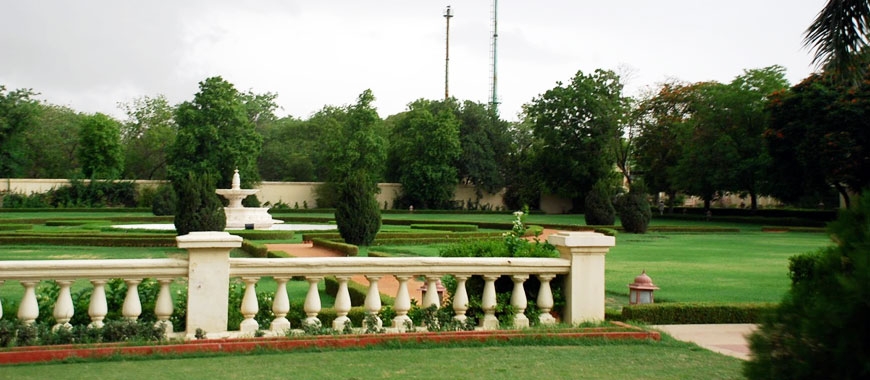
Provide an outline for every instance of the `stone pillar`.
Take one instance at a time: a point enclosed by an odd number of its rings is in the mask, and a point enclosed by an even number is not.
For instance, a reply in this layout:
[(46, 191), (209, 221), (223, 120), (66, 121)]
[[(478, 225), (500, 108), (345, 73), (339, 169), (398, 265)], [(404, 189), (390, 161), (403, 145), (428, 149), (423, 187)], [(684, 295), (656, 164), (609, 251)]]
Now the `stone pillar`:
[(229, 280), (229, 253), (232, 248), (237, 248), (241, 246), (242, 238), (225, 232), (208, 231), (206, 232), (193, 232), (176, 238), (178, 247), (188, 250), (189, 256), (187, 315), (187, 328), (186, 335), (191, 338), (198, 328), (213, 334), (227, 332), (227, 320)]
[(574, 324), (595, 321), (604, 321), (605, 307), (605, 256), (609, 249), (615, 245), (615, 238), (591, 231), (576, 231), (568, 232), (562, 231), (548, 237), (548, 242), (556, 247), (562, 258), (570, 260), (571, 268), (565, 279), (564, 288), (566, 303), (563, 313), (563, 322)]

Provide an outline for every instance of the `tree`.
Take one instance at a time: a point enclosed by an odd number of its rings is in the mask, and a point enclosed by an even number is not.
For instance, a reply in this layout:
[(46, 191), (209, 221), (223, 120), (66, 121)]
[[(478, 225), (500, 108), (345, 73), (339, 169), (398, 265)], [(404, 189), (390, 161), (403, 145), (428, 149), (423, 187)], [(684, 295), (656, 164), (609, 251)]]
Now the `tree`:
[(612, 202), (612, 193), (611, 188), (605, 179), (598, 182), (593, 186), (592, 190), (588, 192), (585, 198), (584, 216), (587, 225), (614, 225), (616, 217), (616, 211)]
[(214, 180), (208, 172), (198, 174), (193, 172), (189, 172), (183, 176), (177, 177), (173, 180), (172, 185), (176, 195), (176, 208), (174, 220), (174, 224), (178, 235), (185, 235), (194, 231), (223, 231), (226, 227), (226, 216), (221, 201), (216, 193)]
[(459, 180), (475, 186), (478, 196), (484, 191), (495, 193), (505, 186), (504, 171), (504, 166), (510, 147), (507, 131), (508, 127), (506, 122), (502, 120), (485, 104), (468, 101), (464, 101), (455, 111), (460, 127), (459, 135), (462, 152), (456, 164)]
[(372, 104), (375, 98), (369, 89), (359, 95), (356, 105), (346, 108), (346, 114), (340, 127), (335, 129), (329, 139), (329, 161), (331, 170), (327, 181), (336, 189), (337, 201), (335, 216), (337, 225), (342, 238), (349, 244), (368, 245), (373, 241), (381, 225), (381, 218), (376, 195), (379, 191), (377, 184), (383, 170), (386, 153), (383, 140), (375, 133), (376, 126), (382, 122)]
[(79, 135), (78, 157), (84, 176), (90, 178), (101, 178), (114, 179), (119, 177), (124, 167), (124, 154), (120, 136), (120, 123), (107, 115), (96, 113), (81, 120)]
[(449, 208), (458, 179), (457, 170), (454, 165), (461, 153), (461, 144), (459, 136), (459, 124), (448, 103), (452, 100), (434, 101), (420, 99), (410, 104), (408, 111), (397, 116), (391, 135), (390, 160), (394, 174), (402, 184), (400, 207), (414, 206), (419, 209), (444, 209)]
[(528, 208), (535, 209), (539, 207), (542, 190), (542, 172), (537, 165), (537, 154), (542, 151), (543, 142), (534, 136), (530, 122), (527, 118), (518, 122), (512, 123), (508, 128), (511, 144), (505, 165), (505, 175), (506, 187), (503, 200), (507, 208), (517, 210)]
[(582, 206), (582, 196), (591, 190), (594, 183), (612, 172), (614, 162), (612, 142), (619, 137), (621, 120), (625, 117), (628, 101), (622, 94), (623, 86), (618, 75), (611, 71), (597, 70), (589, 76), (579, 71), (565, 87), (559, 81), (556, 87), (535, 98), (526, 108), (526, 116), (531, 122), (535, 136), (543, 141), (542, 150), (538, 156), (538, 166), (546, 169), (543, 176), (545, 187), (556, 194), (574, 199), (575, 209)]
[(826, 72), (830, 72), (836, 81), (857, 84), (866, 76), (866, 48), (868, 44), (868, 33), (870, 33), (870, 2), (863, 0), (829, 0), (809, 27), (805, 33), (804, 45), (816, 51), (812, 62), (823, 67)]
[(689, 121), (694, 103), (691, 101), (692, 87), (683, 83), (671, 82), (662, 84), (656, 94), (640, 101), (637, 111), (638, 136), (635, 141), (634, 155), (636, 163), (635, 174), (639, 175), (652, 192), (666, 192), (672, 209), (676, 195), (680, 189), (677, 179), (677, 166), (685, 148), (684, 143), (692, 131)]
[(155, 97), (146, 96), (135, 99), (130, 103), (118, 105), (126, 112), (127, 120), (123, 123), (121, 136), (125, 149), (125, 165), (124, 177), (131, 179), (153, 179), (158, 180), (167, 178), (167, 160), (168, 152), (174, 143), (177, 132), (177, 128), (174, 118), (175, 109), (162, 94)]
[(750, 379), (865, 379), (870, 377), (870, 327), (867, 323), (870, 311), (870, 238), (870, 192), (864, 192), (854, 208), (841, 211), (838, 219), (829, 226), (835, 245), (815, 252), (795, 256), (789, 259), (791, 287), (773, 312), (765, 317), (757, 330), (749, 338), (751, 358), (745, 365), (744, 374)]
[(870, 186), (870, 130), (868, 111), (870, 104), (870, 83), (864, 82), (858, 86), (835, 83), (824, 75), (814, 74), (789, 90), (776, 93), (769, 103), (771, 121), (768, 129), (764, 132), (771, 156), (776, 164), (771, 174), (771, 182), (776, 185), (771, 190), (774, 195), (787, 201), (794, 201), (804, 195), (823, 193), (832, 187), (836, 189), (848, 206), (851, 193), (858, 193)]
[(194, 96), (194, 100), (185, 102), (178, 106), (175, 117), (178, 133), (169, 155), (169, 177), (173, 180), (186, 176), (188, 172), (201, 173), (209, 173), (219, 188), (230, 188), (234, 170), (238, 168), (242, 182), (242, 187), (249, 188), (259, 181), (259, 174), (256, 166), (262, 143), (262, 137), (256, 131), (248, 115), (248, 109), (244, 102), (244, 98), (231, 84), (220, 77), (211, 77), (199, 83), (200, 91)]
[(26, 150), (24, 167), (22, 171), (23, 175), (29, 178), (70, 178), (76, 170), (80, 167), (77, 155), (79, 144), (78, 138), (80, 126), (86, 116), (67, 107), (45, 104), (40, 104), (41, 111), (35, 123), (22, 132), (24, 143)]
[(0, 85), (0, 177), (16, 177), (21, 174), (22, 157), (24, 153), (20, 133), (35, 124), (39, 111), (38, 103), (31, 98), (38, 94), (29, 89), (20, 89), (12, 91), (7, 91), (5, 86)]

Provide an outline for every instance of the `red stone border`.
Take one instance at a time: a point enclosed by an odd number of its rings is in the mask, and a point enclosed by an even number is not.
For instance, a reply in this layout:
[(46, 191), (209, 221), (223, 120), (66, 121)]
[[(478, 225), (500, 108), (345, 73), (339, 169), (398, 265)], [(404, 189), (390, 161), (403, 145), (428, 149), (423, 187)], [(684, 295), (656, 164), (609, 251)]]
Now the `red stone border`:
[(529, 338), (596, 338), (607, 339), (660, 340), (660, 333), (653, 331), (647, 331), (628, 325), (620, 324), (615, 328), (595, 328), (565, 329), (542, 332), (500, 330), (495, 331), (435, 332), (392, 334), (307, 336), (299, 337), (256, 338), (234, 339), (210, 339), (173, 343), (138, 346), (131, 346), (120, 343), (113, 343), (94, 345), (67, 345), (18, 347), (0, 351), (0, 364), (45, 362), (75, 358), (100, 358), (118, 355), (125, 356), (165, 355), (191, 353), (240, 352), (248, 352), (259, 349), (291, 351), (295, 349), (314, 348), (344, 348), (374, 346), (395, 342), (410, 343), (447, 343), (469, 341), (485, 342)]

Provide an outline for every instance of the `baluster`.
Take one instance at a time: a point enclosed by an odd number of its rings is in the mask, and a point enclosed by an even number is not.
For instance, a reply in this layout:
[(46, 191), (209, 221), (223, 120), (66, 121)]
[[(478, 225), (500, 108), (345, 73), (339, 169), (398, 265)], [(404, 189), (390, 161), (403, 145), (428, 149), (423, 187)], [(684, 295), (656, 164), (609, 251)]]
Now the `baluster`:
[[(2, 301), (0, 301), (0, 320), (2, 320), (3, 314)], [(4, 282), (5, 281), (0, 280), (0, 286), (2, 286)]]
[(304, 305), (304, 310), (306, 313), (307, 317), (303, 323), (310, 326), (320, 326), (321, 323), (317, 316), (321, 309), (321, 301), (318, 289), (318, 284), (322, 277), (305, 277), (309, 284), (309, 288)]
[[(378, 315), (382, 306), (381, 304), (380, 293), (378, 287), (378, 282), (381, 276), (368, 276), (367, 274), (366, 278), (369, 282), (368, 292), (365, 301), (365, 306), (366, 312), (371, 314), (375, 322), (375, 328), (378, 329), (382, 328), (382, 321)], [(362, 327), (368, 327), (366, 322)]]
[(240, 310), (244, 318), (240, 325), (240, 333), (256, 332), (259, 328), (259, 324), (254, 318), (259, 310), (255, 287), (255, 286), (260, 277), (243, 277), (242, 279), (246, 286)]
[(60, 290), (54, 306), (53, 313), (56, 323), (51, 330), (55, 331), (61, 328), (71, 329), (73, 327), (69, 322), (74, 314), (74, 308), (71, 296), (70, 287), (73, 281), (67, 280), (59, 280), (55, 282), (60, 286)]
[(339, 331), (343, 331), (346, 325), (351, 322), (347, 315), (351, 309), (351, 301), (347, 285), (350, 277), (346, 276), (336, 276), (339, 285), (334, 304), (334, 308), (338, 317), (333, 322), (333, 330)]
[(538, 277), (540, 281), (540, 288), (538, 294), (536, 303), (540, 311), (539, 322), (543, 325), (549, 325), (556, 324), (556, 319), (549, 313), (554, 306), (554, 302), (550, 282), (556, 275), (550, 274), (540, 274)]
[(480, 323), (481, 328), (485, 330), (493, 330), (498, 329), (499, 325), (498, 319), (495, 315), (495, 309), (497, 304), (495, 287), (494, 282), (501, 276), (497, 275), (484, 275), (485, 284), (482, 299), (482, 308), (485, 314)]
[(275, 277), (275, 281), (277, 282), (277, 289), (274, 297), (272, 310), (276, 318), (270, 323), (270, 330), (283, 334), (287, 330), (291, 329), (291, 325), (289, 321), (286, 317), (290, 309), (289, 298), (287, 291), (286, 285), (289, 280), (287, 277)]
[(527, 298), (523, 284), (528, 279), (528, 275), (513, 275), (512, 278), (514, 285), (511, 296), (511, 305), (516, 309), (516, 313), (514, 317), (514, 324), (516, 328), (525, 328), (529, 327), (529, 320), (524, 313), (527, 307)]
[(126, 279), (124, 280), (128, 287), (125, 299), (122, 308), (122, 315), (126, 320), (136, 322), (142, 311), (140, 299), (138, 292), (138, 286), (142, 279)]
[(174, 311), (174, 304), (172, 299), (170, 286), (173, 280), (169, 278), (161, 278), (157, 280), (160, 285), (159, 293), (155, 305), (155, 313), (157, 320), (154, 327), (159, 328), (163, 326), (165, 335), (173, 333), (173, 323), (169, 320)]
[(409, 327), (413, 327), (413, 322), (407, 315), (410, 309), (411, 305), (410, 297), (408, 289), (408, 282), (411, 276), (403, 275), (395, 275), (395, 277), (399, 283), (399, 287), (396, 296), (393, 307), (396, 313), (396, 316), (393, 320), (393, 328), (396, 328), (400, 332), (405, 332)]
[(39, 310), (35, 292), (35, 288), (38, 282), (39, 281), (21, 281), (21, 285), (25, 288), (25, 291), (21, 302), (19, 306), (18, 314), (17, 315), (19, 320), (26, 325), (31, 325), (35, 322), (39, 315)]
[(423, 298), (423, 302), (422, 306), (425, 308), (428, 308), (434, 304), (436, 308), (440, 308), (440, 301), (439, 296), (437, 290), (437, 283), (440, 278), (440, 275), (426, 275), (427, 284), (427, 288), (426, 293)]
[(466, 313), (468, 309), (468, 303), (469, 303), (466, 286), (466, 282), (469, 277), (466, 275), (454, 275), (457, 282), (457, 285), (453, 301), (453, 307), (455, 315), (454, 319), (464, 324), (467, 319)]
[(104, 325), (103, 321), (107, 314), (108, 310), (105, 289), (106, 279), (93, 279), (90, 281), (93, 286), (93, 288), (89, 304), (88, 313), (91, 319), (91, 323), (87, 327), (94, 328), (102, 328)]

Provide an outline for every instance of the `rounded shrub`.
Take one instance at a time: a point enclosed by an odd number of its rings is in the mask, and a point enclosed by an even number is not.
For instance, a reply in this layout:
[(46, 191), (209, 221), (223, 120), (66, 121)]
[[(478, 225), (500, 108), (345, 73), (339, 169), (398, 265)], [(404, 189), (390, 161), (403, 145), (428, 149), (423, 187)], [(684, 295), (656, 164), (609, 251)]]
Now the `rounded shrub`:
[(642, 234), (646, 232), (651, 218), (651, 212), (649, 204), (646, 199), (645, 194), (633, 191), (620, 197), (617, 203), (621, 225), (626, 232)]
[(171, 185), (162, 185), (158, 187), (153, 196), (151, 205), (152, 213), (157, 216), (163, 216), (172, 215), (175, 213), (176, 203), (176, 195)]
[(585, 198), (585, 219), (587, 225), (614, 225), (616, 217), (616, 211), (611, 200), (611, 194), (606, 184), (602, 182), (598, 182), (587, 194)]

